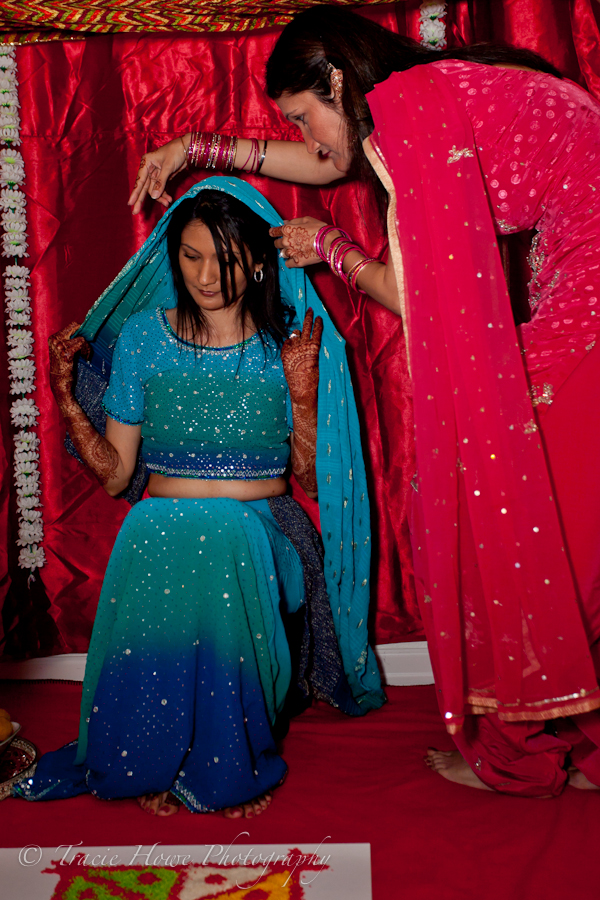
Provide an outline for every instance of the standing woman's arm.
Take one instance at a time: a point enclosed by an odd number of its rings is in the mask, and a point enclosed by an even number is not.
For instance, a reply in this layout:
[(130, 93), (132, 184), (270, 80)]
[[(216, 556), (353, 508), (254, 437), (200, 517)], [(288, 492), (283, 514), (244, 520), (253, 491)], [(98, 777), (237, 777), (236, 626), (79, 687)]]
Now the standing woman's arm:
[[(396, 314), (401, 315), (400, 291), (404, 290), (403, 285), (398, 285), (392, 262), (385, 264), (368, 257), (365, 251), (336, 226), (330, 226), (312, 217), (304, 217), (285, 221), (284, 225), (271, 228), (270, 233), (275, 239), (275, 245), (286, 259), (286, 267), (291, 268), (306, 267), (326, 260), (336, 275), (347, 281), (354, 288), (363, 292)], [(321, 241), (318, 236), (322, 231), (327, 231)], [(319, 244), (320, 254), (315, 248)]]
[[(143, 202), (148, 194), (166, 208), (172, 203), (173, 198), (166, 190), (167, 181), (186, 168), (191, 133), (187, 133), (155, 150), (146, 153), (142, 158), (134, 187), (128, 201), (134, 215), (140, 213)], [(336, 169), (331, 159), (309, 153), (303, 141), (268, 141), (265, 157), (260, 169), (261, 174), (282, 180), (307, 184), (324, 185), (344, 176)], [(250, 139), (238, 138), (233, 168), (243, 171), (250, 171), (252, 166), (253, 145)], [(260, 138), (259, 147), (262, 153), (265, 141)]]

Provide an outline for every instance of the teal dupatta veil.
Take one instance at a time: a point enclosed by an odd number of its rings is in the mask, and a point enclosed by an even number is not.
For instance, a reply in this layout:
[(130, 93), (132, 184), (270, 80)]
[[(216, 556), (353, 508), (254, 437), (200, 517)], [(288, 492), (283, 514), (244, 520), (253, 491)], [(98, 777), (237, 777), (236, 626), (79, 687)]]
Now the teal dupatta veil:
[[(320, 514), (325, 557), (325, 578), (338, 642), (346, 675), (355, 700), (363, 711), (380, 706), (385, 700), (373, 652), (368, 643), (367, 626), (370, 589), (370, 527), (369, 504), (357, 413), (345, 351), (345, 342), (336, 330), (303, 269), (288, 269), (281, 259), (279, 278), (283, 302), (295, 309), (298, 322), (302, 322), (308, 307), (323, 318), (324, 326), (320, 358), (317, 455), (317, 474)], [(197, 184), (166, 212), (150, 236), (93, 306), (77, 334), (84, 336), (93, 347), (92, 367), (107, 379), (110, 370), (113, 347), (126, 320), (134, 313), (148, 307), (173, 306), (175, 293), (167, 247), (166, 235), (172, 211), (180, 202), (206, 189), (219, 190), (234, 196), (273, 226), (282, 224), (281, 218), (259, 192), (241, 180), (230, 177), (211, 177)]]

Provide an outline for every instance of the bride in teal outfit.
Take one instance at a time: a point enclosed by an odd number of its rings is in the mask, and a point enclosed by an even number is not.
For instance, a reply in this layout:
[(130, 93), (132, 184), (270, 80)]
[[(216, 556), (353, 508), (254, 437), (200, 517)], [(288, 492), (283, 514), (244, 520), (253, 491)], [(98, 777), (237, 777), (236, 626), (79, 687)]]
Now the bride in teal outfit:
[[(104, 579), (86, 666), (78, 740), (42, 757), (35, 774), (14, 791), (29, 800), (56, 799), (89, 791), (101, 798), (134, 797), (150, 813), (169, 816), (183, 802), (193, 813), (222, 809), (231, 817), (259, 815), (287, 772), (272, 733), (295, 676), (305, 694), (325, 698), (351, 715), (361, 715), (385, 701), (366, 631), (369, 590), (369, 508), (355, 405), (342, 342), (302, 271), (286, 269), (267, 232), (281, 221), (262, 196), (239, 180), (222, 177), (201, 182), (167, 212), (151, 236), (93, 307), (81, 328), (67, 327), (51, 340), (51, 382), (75, 449), (111, 496), (120, 496), (139, 480), (139, 455), (149, 475), (145, 497), (133, 506), (118, 535)], [(292, 471), (307, 494), (319, 497), (324, 550), (320, 550), (307, 520), (286, 492), (290, 456)], [(284, 620), (296, 613), (304, 616), (301, 664), (292, 661)], [(91, 424), (99, 387), (108, 370), (111, 376), (103, 403), (107, 423)], [(79, 364), (78, 389), (73, 395), (73, 357), (79, 349), (90, 359)], [(93, 384), (86, 401), (83, 375)]]

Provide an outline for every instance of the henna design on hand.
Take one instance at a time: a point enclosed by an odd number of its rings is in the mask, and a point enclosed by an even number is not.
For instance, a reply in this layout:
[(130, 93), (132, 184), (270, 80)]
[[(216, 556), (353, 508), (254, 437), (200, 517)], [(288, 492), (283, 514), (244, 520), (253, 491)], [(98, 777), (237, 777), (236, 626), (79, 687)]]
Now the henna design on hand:
[(91, 349), (86, 340), (82, 337), (72, 339), (71, 335), (81, 326), (76, 322), (71, 322), (70, 324), (53, 335), (49, 339), (50, 383), (51, 389), (57, 400), (65, 395), (72, 396), (72, 391), (74, 359), (79, 351), (88, 359), (91, 354)]
[(314, 239), (317, 231), (324, 224), (314, 219), (305, 219), (306, 225), (290, 222), (283, 225), (270, 228), (269, 233), (271, 237), (278, 238), (274, 243), (280, 250), (280, 256), (291, 260), (297, 265), (303, 265), (321, 262), (314, 246)]
[(145, 155), (141, 159), (140, 164), (136, 178), (134, 189), (136, 188), (139, 183), (141, 179), (141, 174), (143, 170), (147, 164)]
[(73, 442), (79, 454), (103, 486), (116, 476), (120, 458), (114, 447), (101, 435), (94, 428), (73, 395), (73, 372), (75, 355), (80, 352), (89, 359), (91, 347), (83, 337), (71, 339), (71, 335), (80, 327), (76, 321), (71, 323), (49, 338), (50, 376), (50, 385)]
[(307, 492), (317, 492), (316, 465), (317, 409), (319, 372), (319, 356), (323, 326), (322, 318), (318, 316), (313, 326), (313, 312), (310, 308), (305, 317), (301, 334), (297, 329), (284, 344), (281, 351), (281, 359), (289, 389), (292, 407), (294, 427), (294, 436), (292, 458), (292, 469), (299, 484)]
[(287, 256), (292, 259), (297, 263), (303, 260), (307, 260), (315, 257), (313, 238), (305, 227), (301, 226), (284, 225), (282, 229), (282, 235), (288, 238), (289, 246), (287, 249)]
[(116, 476), (120, 460), (117, 451), (109, 441), (96, 431), (77, 402), (74, 400), (65, 410), (59, 406), (65, 420), (69, 434), (80, 456), (93, 473), (103, 487)]

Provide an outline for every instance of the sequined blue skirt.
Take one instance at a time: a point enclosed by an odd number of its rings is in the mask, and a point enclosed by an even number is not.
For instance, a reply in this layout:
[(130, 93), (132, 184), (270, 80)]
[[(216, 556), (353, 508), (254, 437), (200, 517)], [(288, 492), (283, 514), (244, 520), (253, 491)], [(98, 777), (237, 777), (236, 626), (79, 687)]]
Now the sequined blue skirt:
[(142, 501), (131, 509), (120, 531), (107, 568), (90, 646), (83, 689), (79, 740), (41, 758), (34, 777), (20, 784), (14, 792), (30, 800), (57, 799), (89, 791), (106, 800), (172, 790), (191, 811), (208, 811), (242, 803), (278, 785), (287, 769), (277, 751), (270, 727), (283, 705), (290, 681), (291, 663), (279, 606), (293, 613), (303, 603), (303, 574), (299, 557), (273, 518), (266, 500), (246, 503), (228, 499), (182, 500), (155, 498)]

